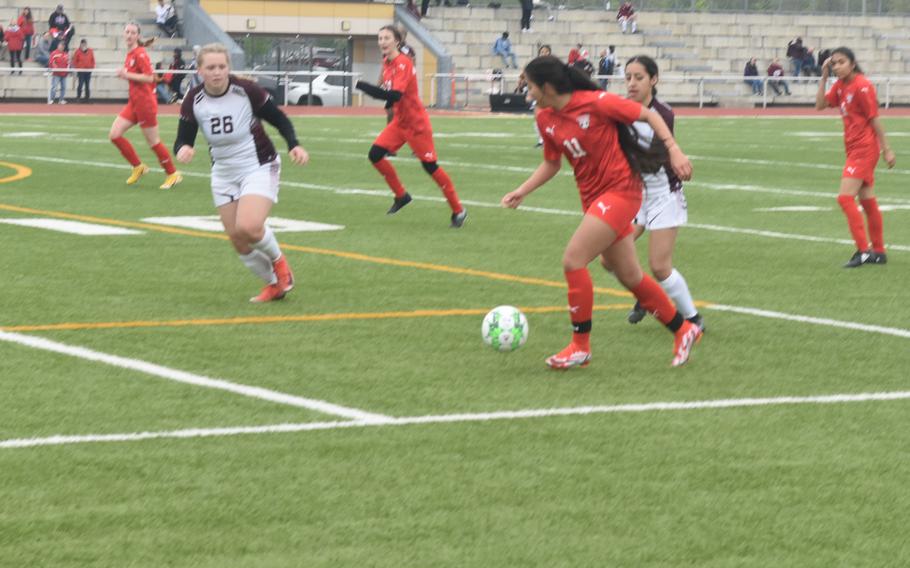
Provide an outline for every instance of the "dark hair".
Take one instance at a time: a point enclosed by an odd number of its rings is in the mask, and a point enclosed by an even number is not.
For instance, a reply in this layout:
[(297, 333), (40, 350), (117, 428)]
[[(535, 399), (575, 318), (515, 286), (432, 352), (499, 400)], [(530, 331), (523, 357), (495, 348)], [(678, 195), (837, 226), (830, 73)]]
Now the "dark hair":
[(380, 27), (379, 31), (386, 30), (390, 31), (396, 39), (397, 47), (398, 45), (399, 49), (403, 42), (403, 38), (400, 30), (396, 27), (392, 25), (388, 25)]
[(503, 32), (502, 37), (504, 38), (508, 38), (509, 36), (509, 32), (505, 31), (507, 32)]
[(539, 56), (540, 56), (540, 52), (544, 49), (545, 49), (550, 53), (552, 54), (552, 49), (550, 45), (548, 44), (544, 44), (539, 46), (537, 51), (538, 55)]
[[(646, 55), (637, 55), (627, 60), (626, 67), (633, 63), (638, 63), (642, 65), (650, 78), (653, 78), (659, 76), (659, 71), (657, 63), (650, 57)], [(657, 97), (657, 90), (655, 85), (652, 89), (652, 97)]]
[[(568, 66), (554, 56), (540, 56), (528, 63), (524, 70), (524, 74), (527, 79), (542, 88), (545, 83), (549, 83), (559, 95), (578, 91), (596, 91), (601, 89), (584, 72), (575, 67)], [(668, 160), (667, 148), (659, 141), (654, 141), (649, 149), (643, 148), (638, 142), (638, 132), (623, 125), (617, 124), (618, 142), (633, 171), (640, 175), (642, 171), (649, 172), (657, 172)]]
[(863, 73), (862, 69), (856, 61), (855, 54), (850, 48), (843, 46), (835, 48), (831, 51), (828, 57), (832, 57), (835, 53), (841, 53), (850, 60), (850, 62), (854, 64), (854, 71), (857, 73)]

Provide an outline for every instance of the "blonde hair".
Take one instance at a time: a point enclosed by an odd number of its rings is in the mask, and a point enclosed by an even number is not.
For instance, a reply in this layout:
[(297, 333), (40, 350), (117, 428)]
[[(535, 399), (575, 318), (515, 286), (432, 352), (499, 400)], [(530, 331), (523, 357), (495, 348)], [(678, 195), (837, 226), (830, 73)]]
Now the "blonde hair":
[(196, 57), (196, 61), (197, 67), (202, 67), (202, 62), (205, 55), (212, 53), (220, 53), (224, 55), (229, 67), (231, 62), (229, 50), (222, 44), (218, 43), (210, 43), (202, 47), (199, 51)]
[(141, 28), (139, 24), (134, 21), (129, 21), (125, 27), (133, 26), (136, 28), (138, 37), (137, 40), (137, 45), (141, 47), (147, 47), (153, 44), (156, 38), (154, 37), (143, 40), (141, 37)]

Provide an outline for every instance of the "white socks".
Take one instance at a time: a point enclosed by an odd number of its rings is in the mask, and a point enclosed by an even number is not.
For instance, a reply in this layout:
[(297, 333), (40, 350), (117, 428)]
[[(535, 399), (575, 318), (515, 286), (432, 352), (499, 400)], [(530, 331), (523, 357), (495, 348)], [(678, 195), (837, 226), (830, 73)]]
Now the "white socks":
[(251, 245), (254, 249), (262, 252), (273, 262), (277, 261), (281, 256), (281, 251), (277, 241), (272, 230), (266, 225), (263, 239), (256, 243), (252, 243)]
[(238, 255), (242, 262), (257, 276), (268, 284), (273, 284), (277, 282), (277, 277), (274, 271), (272, 262), (265, 253), (254, 248), (250, 253)]
[(688, 319), (695, 316), (697, 312), (694, 302), (684, 277), (674, 268), (669, 277), (659, 283), (666, 293), (674, 302), (678, 310), (684, 318)]

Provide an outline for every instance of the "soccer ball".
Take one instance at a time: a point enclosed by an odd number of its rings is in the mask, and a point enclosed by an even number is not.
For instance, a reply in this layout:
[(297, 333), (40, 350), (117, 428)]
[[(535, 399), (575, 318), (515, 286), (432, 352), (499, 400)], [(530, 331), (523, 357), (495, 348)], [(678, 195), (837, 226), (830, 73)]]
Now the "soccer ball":
[(529, 327), (526, 317), (518, 308), (512, 306), (504, 305), (493, 309), (484, 317), (481, 330), (483, 341), (488, 345), (499, 351), (507, 352), (516, 350), (526, 342), (529, 334)]

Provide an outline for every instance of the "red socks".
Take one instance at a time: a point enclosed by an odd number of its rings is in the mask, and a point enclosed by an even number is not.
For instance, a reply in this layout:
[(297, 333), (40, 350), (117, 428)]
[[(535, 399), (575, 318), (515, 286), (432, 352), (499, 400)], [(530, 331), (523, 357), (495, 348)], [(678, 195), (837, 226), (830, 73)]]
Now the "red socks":
[(155, 153), (159, 162), (162, 166), (167, 174), (170, 175), (176, 172), (176, 168), (174, 166), (170, 155), (163, 143), (159, 142), (158, 144), (152, 147), (152, 149)]
[(125, 159), (134, 167), (139, 166), (141, 162), (132, 145), (129, 140), (123, 137), (119, 137), (111, 140), (113, 144), (117, 147)]
[(374, 168), (378, 170), (380, 174), (384, 177), (387, 184), (389, 186), (396, 198), (403, 197), (406, 192), (400, 181), (394, 168), (390, 162), (384, 158), (373, 164)]
[(661, 286), (652, 278), (647, 274), (643, 274), (643, 278), (639, 284), (630, 290), (642, 306), (664, 325), (670, 324), (674, 319), (677, 313), (677, 310)]
[[(856, 244), (857, 250), (862, 251), (868, 250), (869, 244), (867, 240), (863, 218), (857, 207), (853, 197), (846, 195), (839, 195), (837, 200), (847, 219), (849, 229)], [(879, 223), (881, 218), (879, 213)]]
[(586, 351), (590, 351), (590, 334), (593, 309), (593, 283), (587, 268), (582, 268), (564, 273), (568, 286), (568, 298), (571, 320), (573, 328), (573, 343)]
[(438, 168), (431, 176), (441, 189), (453, 213), (460, 213), (463, 209), (451, 180), (447, 174), (442, 168)]
[(885, 253), (885, 247), (883, 237), (883, 222), (876, 198), (873, 197), (868, 199), (861, 199), (860, 203), (866, 215), (869, 227), (869, 231), (872, 243), (873, 250), (878, 253)]

